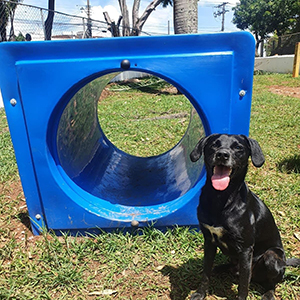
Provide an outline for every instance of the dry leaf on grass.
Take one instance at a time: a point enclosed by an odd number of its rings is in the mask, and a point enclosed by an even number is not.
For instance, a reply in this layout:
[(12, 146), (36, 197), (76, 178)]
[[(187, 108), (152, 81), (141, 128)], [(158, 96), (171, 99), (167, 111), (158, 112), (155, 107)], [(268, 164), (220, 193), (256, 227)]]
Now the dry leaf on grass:
[(300, 242), (300, 232), (295, 232), (294, 235)]
[(99, 291), (90, 292), (89, 295), (90, 296), (95, 296), (108, 295), (112, 295), (117, 293), (117, 291), (116, 290), (106, 289), (105, 290)]

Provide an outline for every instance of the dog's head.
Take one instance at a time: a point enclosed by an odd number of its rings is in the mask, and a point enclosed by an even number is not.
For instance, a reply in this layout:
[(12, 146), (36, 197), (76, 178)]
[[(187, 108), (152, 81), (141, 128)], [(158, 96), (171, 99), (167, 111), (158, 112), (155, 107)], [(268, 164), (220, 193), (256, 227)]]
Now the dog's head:
[(264, 156), (258, 142), (243, 135), (214, 134), (203, 138), (199, 141), (190, 155), (191, 160), (194, 162), (198, 160), (203, 154), (208, 178), (210, 178), (213, 187), (217, 190), (223, 191), (228, 187), (231, 181), (235, 181), (237, 179), (244, 180), (247, 170), (248, 160), (251, 155), (252, 164), (256, 167), (261, 167), (265, 161)]

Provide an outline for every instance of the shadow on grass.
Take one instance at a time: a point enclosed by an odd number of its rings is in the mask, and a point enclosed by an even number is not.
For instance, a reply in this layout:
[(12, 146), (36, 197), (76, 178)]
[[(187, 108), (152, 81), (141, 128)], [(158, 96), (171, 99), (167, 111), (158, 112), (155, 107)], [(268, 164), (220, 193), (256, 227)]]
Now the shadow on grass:
[(28, 212), (22, 212), (18, 214), (18, 217), (22, 224), (25, 225), (31, 232), (31, 224)]
[[(185, 263), (177, 267), (169, 266), (165, 266), (161, 271), (164, 276), (168, 276), (171, 287), (170, 298), (173, 300), (184, 300), (188, 299), (192, 292), (196, 291), (201, 281), (203, 259), (190, 259)], [(209, 290), (208, 295), (213, 295), (221, 299), (233, 300), (237, 299), (238, 287), (238, 278), (230, 273), (226, 272), (220, 272), (218, 273), (213, 273), (210, 280)], [(298, 282), (299, 274), (293, 270), (289, 270), (286, 274), (284, 280), (287, 284), (293, 285)], [(249, 289), (250, 292), (254, 295), (259, 295), (259, 300), (265, 290), (257, 283), (251, 283)], [(221, 254), (217, 254), (216, 261), (220, 260), (224, 262), (224, 256)], [(212, 300), (216, 298), (208, 298)]]
[(289, 174), (294, 173), (300, 174), (300, 155), (296, 154), (296, 155), (289, 157), (283, 160), (278, 163), (278, 168), (281, 172)]
[(178, 90), (178, 89), (171, 85), (169, 87), (169, 84), (163, 80), (147, 84), (143, 86), (139, 80), (135, 81), (132, 81), (128, 80), (130, 81), (119, 82), (118, 85), (120, 86), (124, 86), (130, 89), (139, 91), (150, 94), (171, 95), (178, 95), (182, 93)]
[[(202, 276), (202, 271), (203, 259), (190, 259), (185, 263), (177, 267), (171, 266), (165, 266), (161, 271), (164, 276), (168, 276), (171, 287), (170, 298), (173, 300), (183, 300), (188, 299), (191, 294), (196, 291), (200, 284)], [(238, 289), (238, 277), (229, 272), (227, 268), (219, 268), (219, 272), (213, 272), (210, 281), (208, 295), (213, 295), (221, 299), (233, 300), (237, 299)], [(249, 290), (253, 295), (262, 295), (264, 291), (260, 285), (252, 282), (250, 285)], [(226, 262), (227, 258), (222, 254), (218, 253), (215, 260), (217, 266), (221, 266)], [(285, 277), (285, 281), (293, 283), (295, 280), (295, 276), (291, 275)], [(208, 298), (212, 300), (216, 298)]]
[[(171, 285), (171, 289), (170, 296), (172, 300), (184, 300), (195, 291), (196, 291), (201, 282), (202, 272), (203, 259), (190, 259), (185, 263), (177, 267), (169, 266), (165, 266), (161, 271), (164, 276), (169, 276), (169, 280)], [(232, 284), (236, 283), (236, 279), (233, 275), (226, 273), (220, 273), (216, 274), (213, 274), (211, 278), (210, 283), (209, 295), (215, 295), (219, 297), (226, 297), (226, 299), (231, 300), (236, 299), (237, 294), (232, 288)]]

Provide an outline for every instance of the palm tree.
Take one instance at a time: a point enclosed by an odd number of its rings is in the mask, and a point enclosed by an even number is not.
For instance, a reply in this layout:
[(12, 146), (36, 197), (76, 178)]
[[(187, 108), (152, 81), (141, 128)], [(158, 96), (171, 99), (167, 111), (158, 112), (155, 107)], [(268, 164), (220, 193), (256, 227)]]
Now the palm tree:
[(174, 33), (176, 34), (180, 34), (197, 33), (198, 29), (198, 0), (173, 0), (173, 4), (174, 8), (173, 7), (174, 25)]
[(198, 0), (163, 0), (162, 2), (163, 8), (169, 5), (173, 6), (173, 12), (174, 32), (176, 34), (180, 34), (197, 33), (198, 29)]

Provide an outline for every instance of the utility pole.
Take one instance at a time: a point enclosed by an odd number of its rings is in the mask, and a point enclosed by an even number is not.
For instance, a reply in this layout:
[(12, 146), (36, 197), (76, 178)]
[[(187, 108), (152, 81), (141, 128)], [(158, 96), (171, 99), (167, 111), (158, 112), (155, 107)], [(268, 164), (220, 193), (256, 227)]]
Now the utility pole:
[(91, 17), (91, 13), (89, 0), (87, 0), (87, 19), (88, 17), (87, 22), (87, 36), (88, 38), (92, 38), (92, 30)]
[(92, 30), (91, 13), (91, 8), (89, 0), (87, 0), (87, 5), (84, 7), (82, 7), (80, 8), (81, 12), (85, 12), (87, 16), (87, 29), (84, 33), (84, 37), (87, 38), (92, 38)]
[(226, 10), (226, 5), (230, 3), (226, 2), (223, 2), (223, 3), (217, 6), (214, 7), (218, 9), (218, 11), (216, 12), (214, 12), (214, 17), (217, 18), (218, 16), (222, 16), (222, 24), (221, 31), (224, 31), (225, 15), (230, 10)]

